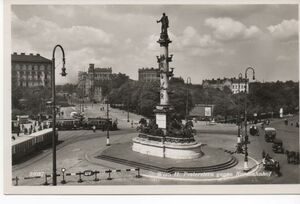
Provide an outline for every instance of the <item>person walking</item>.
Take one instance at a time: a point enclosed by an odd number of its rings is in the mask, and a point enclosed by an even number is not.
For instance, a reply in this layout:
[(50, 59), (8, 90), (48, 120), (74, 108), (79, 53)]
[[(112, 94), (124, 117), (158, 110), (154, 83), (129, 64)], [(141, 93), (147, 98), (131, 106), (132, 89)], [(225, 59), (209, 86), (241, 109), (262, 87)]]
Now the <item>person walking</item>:
[(92, 128), (94, 133), (96, 132), (96, 126), (94, 124)]

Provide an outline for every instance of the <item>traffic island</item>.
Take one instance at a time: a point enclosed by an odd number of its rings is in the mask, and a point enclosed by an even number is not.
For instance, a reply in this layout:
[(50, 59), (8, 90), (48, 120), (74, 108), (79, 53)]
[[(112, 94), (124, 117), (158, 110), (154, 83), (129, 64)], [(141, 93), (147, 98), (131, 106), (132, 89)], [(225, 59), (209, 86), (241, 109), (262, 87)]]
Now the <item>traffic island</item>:
[(154, 172), (175, 173), (191, 172), (194, 173), (194, 172), (198, 173), (220, 171), (231, 168), (238, 164), (238, 160), (234, 156), (227, 152), (222, 149), (205, 146), (202, 147), (202, 156), (198, 158), (190, 159), (176, 159), (159, 157), (145, 154), (138, 153), (132, 150), (132, 142), (122, 143), (116, 144), (106, 149), (99, 155), (95, 157), (95, 158), (104, 160), (137, 168)]

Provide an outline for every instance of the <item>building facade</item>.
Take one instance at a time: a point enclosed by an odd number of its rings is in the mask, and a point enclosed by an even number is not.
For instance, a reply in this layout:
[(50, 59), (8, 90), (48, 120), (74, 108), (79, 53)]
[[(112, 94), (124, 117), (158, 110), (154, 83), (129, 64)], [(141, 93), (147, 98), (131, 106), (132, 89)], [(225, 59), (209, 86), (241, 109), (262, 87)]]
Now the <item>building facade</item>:
[(27, 87), (31, 87), (42, 86), (51, 87), (51, 73), (52, 61), (37, 54), (35, 55), (31, 53), (28, 55), (24, 54), (26, 53), (17, 54), (16, 52), (11, 55), (12, 84), (13, 82), (16, 86)]
[(94, 64), (89, 64), (88, 72), (81, 72), (83, 71), (78, 72), (78, 86), (80, 90), (81, 94), (80, 92), (81, 97), (88, 97), (90, 101), (91, 100), (99, 102), (102, 100), (102, 90), (100, 85), (98, 85), (102, 82), (107, 82), (111, 80), (112, 71), (112, 67), (106, 68), (95, 68)]
[(153, 68), (142, 68), (138, 70), (138, 80), (144, 82), (151, 82), (158, 81), (160, 80), (159, 75), (159, 69), (157, 68), (155, 68), (151, 67)]
[(219, 79), (203, 80), (202, 84), (203, 88), (214, 88), (222, 90), (224, 90), (225, 87), (227, 87), (231, 90), (233, 94), (236, 94), (240, 92), (244, 92), (249, 90), (248, 84), (246, 79), (228, 78), (222, 78), (224, 79), (217, 78)]

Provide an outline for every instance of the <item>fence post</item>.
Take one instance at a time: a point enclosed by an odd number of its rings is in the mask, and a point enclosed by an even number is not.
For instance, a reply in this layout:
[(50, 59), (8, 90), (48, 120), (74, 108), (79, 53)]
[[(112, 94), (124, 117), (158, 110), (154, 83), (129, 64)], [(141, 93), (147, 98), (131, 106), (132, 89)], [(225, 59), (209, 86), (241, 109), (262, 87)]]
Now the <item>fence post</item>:
[(137, 173), (136, 178), (141, 178), (142, 176), (140, 174), (140, 168), (135, 169), (137, 170)]
[(82, 173), (83, 172), (80, 172), (78, 173), (79, 177), (78, 183), (82, 183), (83, 181), (81, 177)]
[(62, 172), (62, 179), (61, 184), (66, 184), (65, 176), (65, 172)]
[(101, 173), (98, 171), (94, 171), (94, 175), (95, 175), (94, 181), (99, 181), (99, 178), (97, 176), (98, 173)]
[(16, 175), (15, 180), (15, 186), (18, 186), (18, 181), (19, 179)]
[(44, 181), (43, 185), (49, 185), (47, 177), (47, 174), (45, 174), (45, 183)]
[(107, 172), (108, 172), (108, 176), (107, 180), (112, 180), (111, 175), (112, 170), (111, 172), (110, 168)]

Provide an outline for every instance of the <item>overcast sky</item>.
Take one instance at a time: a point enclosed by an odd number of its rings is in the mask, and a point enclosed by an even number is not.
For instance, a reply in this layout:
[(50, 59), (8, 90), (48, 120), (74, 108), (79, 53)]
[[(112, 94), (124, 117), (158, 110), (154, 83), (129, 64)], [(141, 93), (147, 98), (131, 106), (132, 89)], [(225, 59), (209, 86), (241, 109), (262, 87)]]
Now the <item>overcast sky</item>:
[[(50, 6), (14, 5), (12, 9), (12, 52), (38, 53), (47, 58), (52, 59), (52, 49), (56, 44), (60, 44), (64, 47), (66, 55), (66, 64), (68, 75), (66, 79), (58, 76), (56, 80), (59, 84), (68, 82), (77, 83), (77, 77), (78, 71), (87, 71), (88, 63), (94, 63), (96, 67), (112, 67), (114, 73), (122, 72), (134, 79), (138, 79), (138, 69), (142, 67), (157, 67), (156, 55), (159, 55), (159, 44), (155, 42), (159, 39), (160, 25), (156, 23), (164, 11), (168, 15), (170, 23), (169, 32), (170, 38), (173, 42), (169, 45), (169, 53), (174, 54), (173, 61), (169, 65), (174, 68), (175, 76), (180, 76), (186, 79), (189, 75), (192, 79), (192, 83), (202, 83), (202, 80), (221, 77), (233, 77), (244, 71), (249, 66), (253, 66), (256, 71), (257, 79), (261, 81), (292, 80), (298, 81), (299, 74), (298, 67), (298, 5), (219, 5), (215, 6), (199, 5), (175, 6), (150, 5), (138, 6), (116, 6), (93, 5), (85, 6), (80, 5), (74, 6)], [(57, 74), (60, 70), (61, 54), (57, 52)]]

